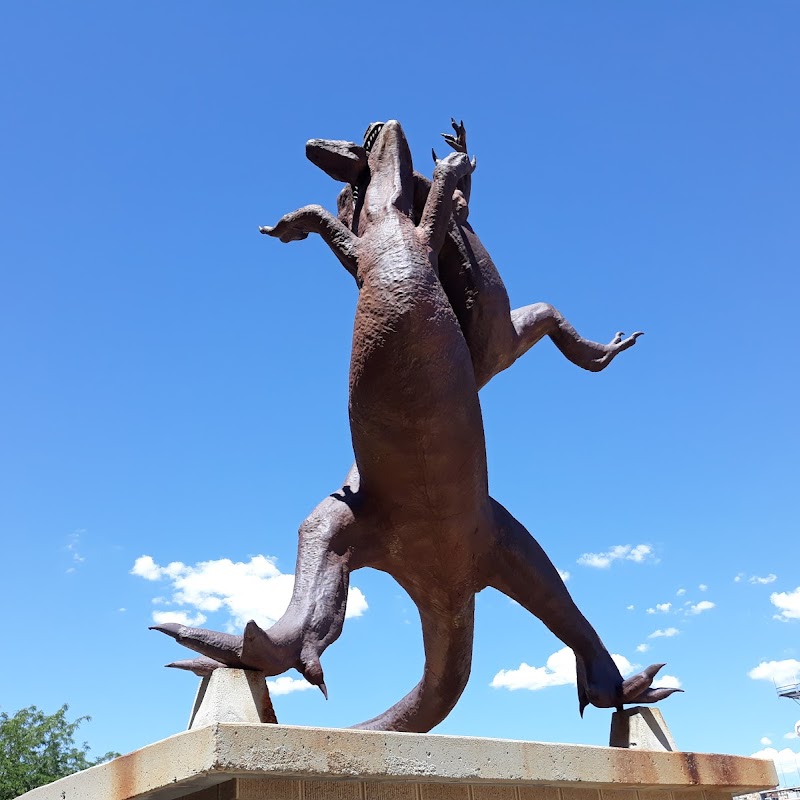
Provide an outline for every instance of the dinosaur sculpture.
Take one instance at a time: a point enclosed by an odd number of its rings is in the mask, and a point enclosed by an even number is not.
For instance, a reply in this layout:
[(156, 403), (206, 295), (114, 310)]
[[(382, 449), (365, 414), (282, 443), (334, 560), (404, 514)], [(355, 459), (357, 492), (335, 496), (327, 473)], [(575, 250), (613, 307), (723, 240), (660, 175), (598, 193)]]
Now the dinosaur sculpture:
[(577, 608), (553, 565), (525, 528), (488, 494), (485, 447), (475, 368), (462, 329), (438, 275), (438, 257), (450, 228), (454, 191), (474, 167), (463, 152), (454, 152), (437, 164), (427, 197), (415, 223), (415, 183), (410, 152), (400, 124), (391, 120), (379, 130), (367, 158), (370, 178), (359, 201), (357, 233), (319, 206), (306, 206), (262, 231), (287, 243), (317, 232), (359, 284), (350, 373), (350, 422), (356, 464), (341, 491), (325, 499), (301, 526), (295, 588), (286, 614), (266, 632), (251, 620), (241, 637), (168, 623), (156, 628), (206, 657), (186, 664), (200, 672), (223, 664), (279, 674), (292, 666), (326, 692), (319, 656), (341, 633), (350, 571), (369, 565), (392, 575), (417, 604), (422, 622), (425, 659), (423, 677), (414, 689), (384, 713), (355, 727), (425, 732), (445, 718), (464, 689), (470, 670), (475, 594), (487, 586), (496, 587), (540, 618), (576, 655), (580, 710), (590, 703), (602, 707), (659, 701), (675, 690), (649, 688), (659, 664), (625, 681), (593, 628)]

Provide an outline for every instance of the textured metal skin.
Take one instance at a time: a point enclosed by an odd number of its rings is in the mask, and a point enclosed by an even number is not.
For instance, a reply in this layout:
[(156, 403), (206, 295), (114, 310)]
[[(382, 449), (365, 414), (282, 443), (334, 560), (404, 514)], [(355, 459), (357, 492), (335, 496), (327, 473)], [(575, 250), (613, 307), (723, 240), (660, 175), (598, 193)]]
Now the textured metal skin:
[[(490, 497), (478, 387), (546, 334), (576, 363), (600, 360), (601, 368), (636, 339), (618, 336), (610, 346), (586, 342), (550, 312), (510, 313), (507, 295), (495, 267), (466, 223), (467, 178), (474, 169), (462, 147), (437, 163), (431, 183), (414, 175), (409, 148), (399, 122), (390, 121), (381, 128), (367, 154), (352, 143), (312, 141), (308, 154), (330, 174), (355, 186), (356, 202), (339, 199), (340, 219), (316, 205), (300, 209), (261, 231), (288, 243), (318, 232), (359, 285), (351, 360), (349, 417), (356, 462), (341, 489), (324, 500), (300, 528), (295, 588), (287, 613), (267, 632), (251, 621), (240, 638), (170, 623), (156, 628), (210, 658), (185, 663), (195, 673), (222, 664), (261, 670), (274, 676), (293, 666), (325, 692), (320, 655), (341, 633), (350, 571), (369, 565), (392, 575), (418, 605), (426, 655), (422, 678), (413, 690), (381, 714), (356, 728), (425, 732), (443, 720), (460, 697), (470, 674), (475, 593), (488, 586), (495, 587), (527, 608), (576, 653), (580, 711), (589, 703), (603, 707), (658, 701), (674, 690), (649, 688), (660, 664), (625, 682), (596, 632), (574, 604), (560, 576), (536, 541), (511, 514)], [(458, 275), (445, 279), (446, 242), (457, 249), (447, 268), (453, 274), (468, 267), (484, 288), (475, 294)], [(561, 346), (559, 335), (578, 342), (577, 349)], [(466, 241), (476, 259), (469, 262), (461, 247)]]

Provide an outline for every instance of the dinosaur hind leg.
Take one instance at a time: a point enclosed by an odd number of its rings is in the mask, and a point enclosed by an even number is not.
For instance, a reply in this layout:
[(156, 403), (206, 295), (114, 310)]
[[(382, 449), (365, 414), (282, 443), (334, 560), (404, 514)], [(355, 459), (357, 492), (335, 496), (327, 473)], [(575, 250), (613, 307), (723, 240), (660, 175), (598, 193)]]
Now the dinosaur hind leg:
[(362, 525), (357, 505), (348, 494), (325, 497), (299, 528), (298, 552), (292, 597), (285, 613), (267, 632), (251, 621), (245, 629), (242, 653), (244, 662), (270, 661), (276, 648), (291, 655), (294, 660), (289, 666), (296, 667), (312, 684), (323, 686), (323, 676), (320, 660), (321, 653), (341, 635), (346, 609), (352, 553), (360, 537)]
[(588, 703), (606, 707), (618, 705), (623, 679), (597, 633), (575, 604), (558, 572), (540, 546), (525, 528), (503, 506), (491, 499), (495, 526), (487, 583), (512, 598), (537, 617), (563, 642), (575, 652), (577, 664), (579, 701), (581, 712)]
[(421, 619), (425, 654), (425, 664), (422, 679), (410, 692), (397, 703), (378, 716), (352, 727), (360, 729), (426, 733), (445, 718), (456, 704), (468, 681), (471, 665), (474, 624), (474, 595), (470, 595), (469, 599), (460, 607), (446, 611), (441, 609), (435, 610), (416, 600)]
[(637, 332), (626, 338), (619, 332), (610, 343), (606, 344), (592, 341), (582, 337), (560, 312), (549, 304), (540, 302), (513, 310), (511, 314), (511, 321), (516, 334), (513, 354), (508, 364), (512, 363), (545, 336), (549, 336), (556, 346), (568, 360), (587, 371), (598, 372), (604, 369), (620, 353), (634, 345), (641, 332)]
[[(271, 675), (277, 675), (294, 666), (313, 684), (325, 689), (319, 655), (341, 634), (346, 608), (352, 554), (361, 539), (362, 524), (357, 493), (352, 491), (354, 483), (357, 490), (358, 474), (353, 470), (351, 485), (343, 488), (342, 493), (326, 497), (300, 526), (298, 553), (293, 593), (287, 610), (273, 626), (265, 631), (252, 621), (247, 624), (243, 637), (174, 625), (157, 626), (158, 630), (172, 636), (180, 643), (210, 658), (198, 663), (201, 668), (209, 670), (222, 665), (262, 670)], [(191, 669), (198, 665), (179, 662), (175, 665)]]

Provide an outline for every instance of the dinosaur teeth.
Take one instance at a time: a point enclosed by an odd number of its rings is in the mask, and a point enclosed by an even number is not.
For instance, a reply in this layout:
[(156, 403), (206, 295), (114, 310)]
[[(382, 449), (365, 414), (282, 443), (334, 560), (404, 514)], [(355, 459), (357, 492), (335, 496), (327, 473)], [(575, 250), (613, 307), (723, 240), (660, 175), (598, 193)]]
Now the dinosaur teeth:
[(364, 149), (369, 153), (375, 142), (381, 130), (384, 126), (384, 123), (380, 122), (371, 123), (364, 135)]

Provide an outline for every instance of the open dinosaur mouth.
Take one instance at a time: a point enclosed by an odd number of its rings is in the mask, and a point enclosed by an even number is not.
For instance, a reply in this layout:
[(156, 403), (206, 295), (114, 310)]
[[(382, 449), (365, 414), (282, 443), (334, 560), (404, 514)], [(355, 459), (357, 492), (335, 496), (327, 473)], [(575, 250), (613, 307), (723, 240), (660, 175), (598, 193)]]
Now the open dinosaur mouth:
[(363, 146), (367, 153), (369, 153), (374, 145), (385, 123), (381, 122), (374, 122), (369, 125), (364, 135)]

